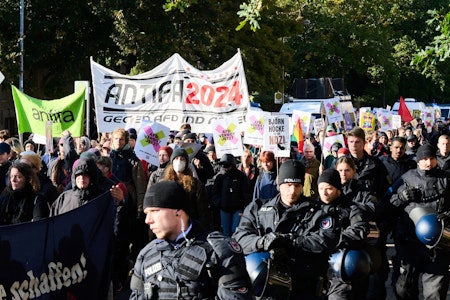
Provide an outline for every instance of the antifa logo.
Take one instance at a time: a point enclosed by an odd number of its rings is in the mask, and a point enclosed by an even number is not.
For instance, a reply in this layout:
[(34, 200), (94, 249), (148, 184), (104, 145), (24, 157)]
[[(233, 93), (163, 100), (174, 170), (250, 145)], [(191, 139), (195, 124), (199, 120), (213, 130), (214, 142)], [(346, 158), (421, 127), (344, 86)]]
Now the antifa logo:
[(34, 108), (32, 110), (32, 115), (35, 120), (40, 121), (51, 121), (55, 123), (64, 123), (75, 122), (75, 118), (73, 112), (68, 110), (60, 112), (58, 111), (50, 111), (52, 110), (48, 111), (50, 112), (40, 111)]

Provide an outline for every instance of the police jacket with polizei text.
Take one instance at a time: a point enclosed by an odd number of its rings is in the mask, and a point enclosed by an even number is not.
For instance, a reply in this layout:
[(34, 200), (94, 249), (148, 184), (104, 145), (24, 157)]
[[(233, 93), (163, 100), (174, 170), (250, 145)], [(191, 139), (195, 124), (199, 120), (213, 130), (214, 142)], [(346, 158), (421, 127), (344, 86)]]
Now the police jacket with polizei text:
[(195, 221), (185, 239), (179, 240), (175, 244), (165, 240), (154, 240), (142, 249), (136, 260), (131, 286), (132, 293), (130, 299), (234, 299), (241, 300), (254, 299), (250, 288), (251, 284), (246, 270), (245, 259), (241, 248), (237, 242), (218, 232), (213, 232), (207, 235), (205, 230)]
[[(428, 171), (419, 169), (419, 168), (409, 171), (402, 176), (403, 183), (398, 189), (397, 194), (392, 195), (391, 199), (391, 203), (395, 206), (401, 209), (400, 216), (398, 223), (396, 237), (397, 235), (397, 240), (408, 240), (414, 242), (421, 247), (425, 247), (417, 238), (413, 221), (409, 218), (409, 214), (412, 209), (418, 206), (424, 206), (433, 208), (437, 213), (441, 213), (450, 211), (450, 198), (449, 173), (437, 167)], [(421, 192), (421, 196), (408, 203), (405, 203), (401, 196), (398, 196), (407, 188), (418, 188)]]
[(302, 278), (311, 278), (311, 276), (322, 276), (328, 267), (328, 257), (338, 244), (340, 239), (341, 229), (339, 221), (339, 217), (334, 207), (328, 206), (322, 206), (320, 202), (311, 200), (301, 197), (298, 203), (288, 208), (283, 208), (280, 195), (277, 196), (263, 204), (258, 198), (247, 206), (241, 218), (240, 223), (233, 236), (242, 246), (245, 254), (249, 254), (258, 251), (257, 242), (261, 237), (270, 232), (291, 233), (294, 250), (290, 252), (294, 261), (292, 269), (292, 278), (300, 284)]

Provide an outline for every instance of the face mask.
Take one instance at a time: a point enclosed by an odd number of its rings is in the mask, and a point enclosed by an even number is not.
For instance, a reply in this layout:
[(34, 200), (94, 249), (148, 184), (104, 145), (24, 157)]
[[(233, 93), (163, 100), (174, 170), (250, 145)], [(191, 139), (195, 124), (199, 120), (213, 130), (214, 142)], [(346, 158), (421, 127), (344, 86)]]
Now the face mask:
[(186, 164), (186, 162), (179, 160), (174, 160), (173, 163), (173, 169), (178, 173), (182, 172), (185, 168)]

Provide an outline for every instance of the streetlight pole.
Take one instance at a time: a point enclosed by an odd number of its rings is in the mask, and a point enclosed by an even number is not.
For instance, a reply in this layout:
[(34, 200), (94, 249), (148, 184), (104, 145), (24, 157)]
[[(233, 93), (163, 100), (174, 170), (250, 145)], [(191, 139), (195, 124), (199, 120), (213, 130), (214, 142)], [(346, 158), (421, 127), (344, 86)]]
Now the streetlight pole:
[(24, 66), (23, 68), (24, 62), (24, 0), (20, 0), (20, 8), (19, 6), (20, 12), (20, 25), (19, 36), (20, 56), (20, 66), (19, 85), (19, 91), (20, 89), (23, 93), (23, 80)]

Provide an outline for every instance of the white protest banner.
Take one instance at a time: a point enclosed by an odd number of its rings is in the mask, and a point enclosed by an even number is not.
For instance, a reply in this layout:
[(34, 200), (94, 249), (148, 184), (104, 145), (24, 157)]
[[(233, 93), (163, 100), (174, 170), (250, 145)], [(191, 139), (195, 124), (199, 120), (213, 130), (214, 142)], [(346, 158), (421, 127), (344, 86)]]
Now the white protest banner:
[(427, 128), (427, 132), (431, 132), (432, 130), (432, 125), (433, 125), (435, 121), (434, 117), (434, 113), (435, 111), (433, 107), (426, 107), (426, 108), (422, 113), (422, 118), (424, 125), (425, 123), (425, 128)]
[(264, 144), (262, 150), (267, 151), (273, 151), (276, 157), (288, 157), (290, 153), (290, 145), (289, 122), (289, 118), (287, 115), (274, 113), (274, 114), (265, 117), (264, 124)]
[(343, 134), (338, 134), (340, 135), (336, 135), (327, 137), (324, 138), (324, 143), (322, 149), (323, 156), (324, 158), (331, 154), (331, 150), (330, 150), (333, 143), (338, 142), (345, 147), (346, 147)]
[(392, 129), (397, 129), (401, 127), (402, 126), (401, 123), (402, 125), (401, 116), (399, 115), (392, 115)]
[(323, 102), (324, 108), (325, 106), (326, 115), (328, 119), (328, 124), (330, 124), (343, 121), (343, 115), (341, 107), (341, 105), (338, 99), (330, 98), (332, 99), (325, 99)]
[(365, 130), (373, 130), (375, 129), (376, 119), (375, 115), (369, 110), (365, 110), (364, 114), (362, 111), (360, 114), (360, 122), (359, 127), (360, 127)]
[(345, 111), (344, 114), (344, 129), (348, 131), (352, 129), (354, 125), (354, 121), (348, 111)]
[(293, 110), (292, 115), (292, 124), (290, 132), (292, 135), (293, 129), (299, 118), (302, 129), (302, 131), (304, 135), (309, 133), (310, 131), (310, 127), (312, 114), (310, 112), (306, 112), (299, 110)]
[(237, 119), (239, 123), (243, 122), (249, 103), (249, 97), (246, 79), (241, 55), (239, 51), (232, 58), (214, 70), (203, 71), (195, 68), (183, 59), (179, 54), (175, 54), (152, 70), (135, 76), (124, 75), (111, 70), (91, 60), (91, 67), (98, 132), (109, 132), (118, 127), (124, 127), (129, 118), (135, 117), (136, 127), (142, 122), (151, 120), (163, 124), (171, 129), (178, 129), (182, 123), (190, 123), (194, 132), (211, 132), (211, 126), (217, 118), (232, 117)]
[(189, 159), (189, 161), (193, 161), (191, 160), (196, 156), (198, 152), (202, 147), (202, 145), (198, 143), (182, 143), (180, 147), (181, 148), (185, 149), (188, 155)]
[(212, 125), (213, 137), (214, 138), (217, 157), (219, 158), (223, 156), (223, 154), (229, 153), (236, 157), (241, 155), (243, 152), (243, 146), (241, 137), (240, 128), (236, 119), (232, 118), (228, 118), (226, 119), (219, 119), (215, 121)]
[[(125, 123), (124, 129), (127, 130), (131, 128), (137, 129), (136, 128), (136, 121), (137, 119), (134, 115), (133, 117), (127, 118), (126, 125)], [(138, 127), (140, 127), (139, 125)]]
[(381, 127), (381, 130), (384, 131), (392, 129), (392, 112), (386, 109), (378, 109), (377, 112), (377, 118), (380, 123)]
[(323, 118), (318, 118), (314, 120), (314, 130), (315, 134), (316, 134), (320, 133), (318, 132), (325, 129), (325, 123)]
[(246, 117), (246, 121), (243, 125), (244, 136), (243, 141), (244, 144), (249, 144), (253, 145), (262, 146), (264, 138), (264, 117), (271, 114), (268, 112), (261, 111), (249, 110)]
[(138, 158), (142, 159), (153, 165), (159, 166), (158, 152), (161, 147), (166, 145), (170, 132), (169, 128), (159, 123), (155, 122), (146, 122), (141, 124), (141, 127), (138, 133), (134, 150)]
[[(45, 145), (46, 143), (46, 138), (47, 132), (46, 135), (42, 135), (35, 133), (34, 132), (32, 136), (32, 140), (35, 144), (42, 145), (40, 144)], [(47, 130), (47, 126), (45, 129)]]

